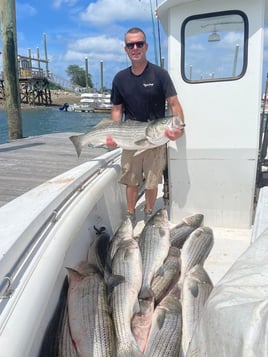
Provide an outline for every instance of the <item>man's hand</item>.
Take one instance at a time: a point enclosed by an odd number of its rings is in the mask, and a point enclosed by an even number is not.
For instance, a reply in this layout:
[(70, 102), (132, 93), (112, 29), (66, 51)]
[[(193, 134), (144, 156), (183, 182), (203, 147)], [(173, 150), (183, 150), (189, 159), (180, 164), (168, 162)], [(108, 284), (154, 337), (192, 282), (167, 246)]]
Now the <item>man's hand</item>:
[(177, 140), (179, 138), (183, 135), (184, 131), (184, 128), (182, 127), (180, 128), (174, 128), (171, 130), (167, 128), (166, 128), (165, 132), (165, 136), (169, 139), (173, 141)]
[(109, 148), (115, 148), (117, 147), (117, 143), (113, 140), (111, 136), (107, 136), (106, 139), (106, 146)]

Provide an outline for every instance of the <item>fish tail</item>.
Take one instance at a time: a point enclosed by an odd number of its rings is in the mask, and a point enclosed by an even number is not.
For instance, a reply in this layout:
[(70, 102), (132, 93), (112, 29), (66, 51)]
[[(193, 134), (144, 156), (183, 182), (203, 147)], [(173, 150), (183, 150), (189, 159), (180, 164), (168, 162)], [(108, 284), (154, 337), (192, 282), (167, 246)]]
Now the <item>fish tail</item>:
[(154, 298), (154, 294), (153, 290), (149, 287), (145, 287), (143, 288), (142, 288), (139, 294), (139, 298), (142, 299)]
[(72, 141), (72, 142), (76, 150), (78, 157), (80, 156), (82, 150), (82, 146), (80, 141), (79, 139), (79, 135), (75, 135), (77, 136), (72, 136), (68, 138)]

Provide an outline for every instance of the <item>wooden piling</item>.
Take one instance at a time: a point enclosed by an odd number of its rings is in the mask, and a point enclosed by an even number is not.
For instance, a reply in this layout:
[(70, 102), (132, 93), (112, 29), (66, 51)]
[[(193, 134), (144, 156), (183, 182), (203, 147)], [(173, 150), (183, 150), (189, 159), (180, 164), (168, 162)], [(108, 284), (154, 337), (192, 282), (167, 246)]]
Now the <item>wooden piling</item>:
[(16, 21), (15, 0), (2, 0), (0, 3), (2, 30), (2, 41), (3, 63), (5, 86), (5, 94), (8, 123), (8, 132), (10, 140), (22, 138), (22, 126), (21, 111), (19, 87), (17, 57), (17, 46)]

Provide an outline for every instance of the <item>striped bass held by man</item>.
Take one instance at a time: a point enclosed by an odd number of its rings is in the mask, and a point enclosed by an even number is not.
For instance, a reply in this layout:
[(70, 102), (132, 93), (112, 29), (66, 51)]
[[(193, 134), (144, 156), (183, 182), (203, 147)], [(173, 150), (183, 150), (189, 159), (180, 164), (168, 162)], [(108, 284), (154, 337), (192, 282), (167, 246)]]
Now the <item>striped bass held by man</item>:
[(171, 116), (158, 119), (148, 122), (143, 122), (131, 120), (123, 121), (114, 121), (107, 119), (102, 120), (100, 123), (84, 134), (71, 136), (70, 139), (74, 145), (78, 156), (80, 156), (82, 149), (85, 145), (100, 146), (106, 147), (106, 140), (107, 136), (111, 136), (116, 142), (119, 147), (126, 150), (137, 150), (137, 154), (142, 152), (148, 149), (160, 146), (168, 142), (169, 140), (165, 135), (166, 129), (172, 130), (181, 126), (180, 119), (178, 116)]

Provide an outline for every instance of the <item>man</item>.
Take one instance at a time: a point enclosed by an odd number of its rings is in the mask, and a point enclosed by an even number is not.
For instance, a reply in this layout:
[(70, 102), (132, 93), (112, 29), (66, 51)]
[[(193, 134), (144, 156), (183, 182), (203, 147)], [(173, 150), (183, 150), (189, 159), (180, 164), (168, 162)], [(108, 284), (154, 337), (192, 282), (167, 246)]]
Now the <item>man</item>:
[[(178, 99), (177, 94), (169, 74), (164, 70), (148, 61), (146, 57), (148, 46), (145, 33), (139, 28), (130, 28), (125, 35), (125, 50), (131, 62), (131, 66), (117, 73), (113, 81), (111, 99), (113, 105), (111, 113), (111, 119), (116, 121), (129, 120), (147, 121), (165, 116), (165, 105), (167, 101), (173, 116), (179, 116), (182, 124), (184, 124), (184, 120), (183, 111)], [(145, 177), (145, 201), (144, 218), (145, 222), (151, 217), (157, 196), (158, 188), (158, 184), (162, 182), (162, 174), (166, 164), (166, 146), (164, 145), (159, 147), (147, 150), (143, 153), (134, 157), (135, 151), (123, 150), (121, 163), (122, 169), (122, 176), (120, 182), (126, 185), (126, 194), (128, 214), (134, 226), (136, 222), (135, 209), (138, 198), (139, 185)], [(183, 128), (177, 128), (171, 131), (167, 129), (165, 135), (171, 140), (175, 140), (183, 134)], [(107, 137), (107, 146), (116, 148), (116, 144), (111, 137)]]

